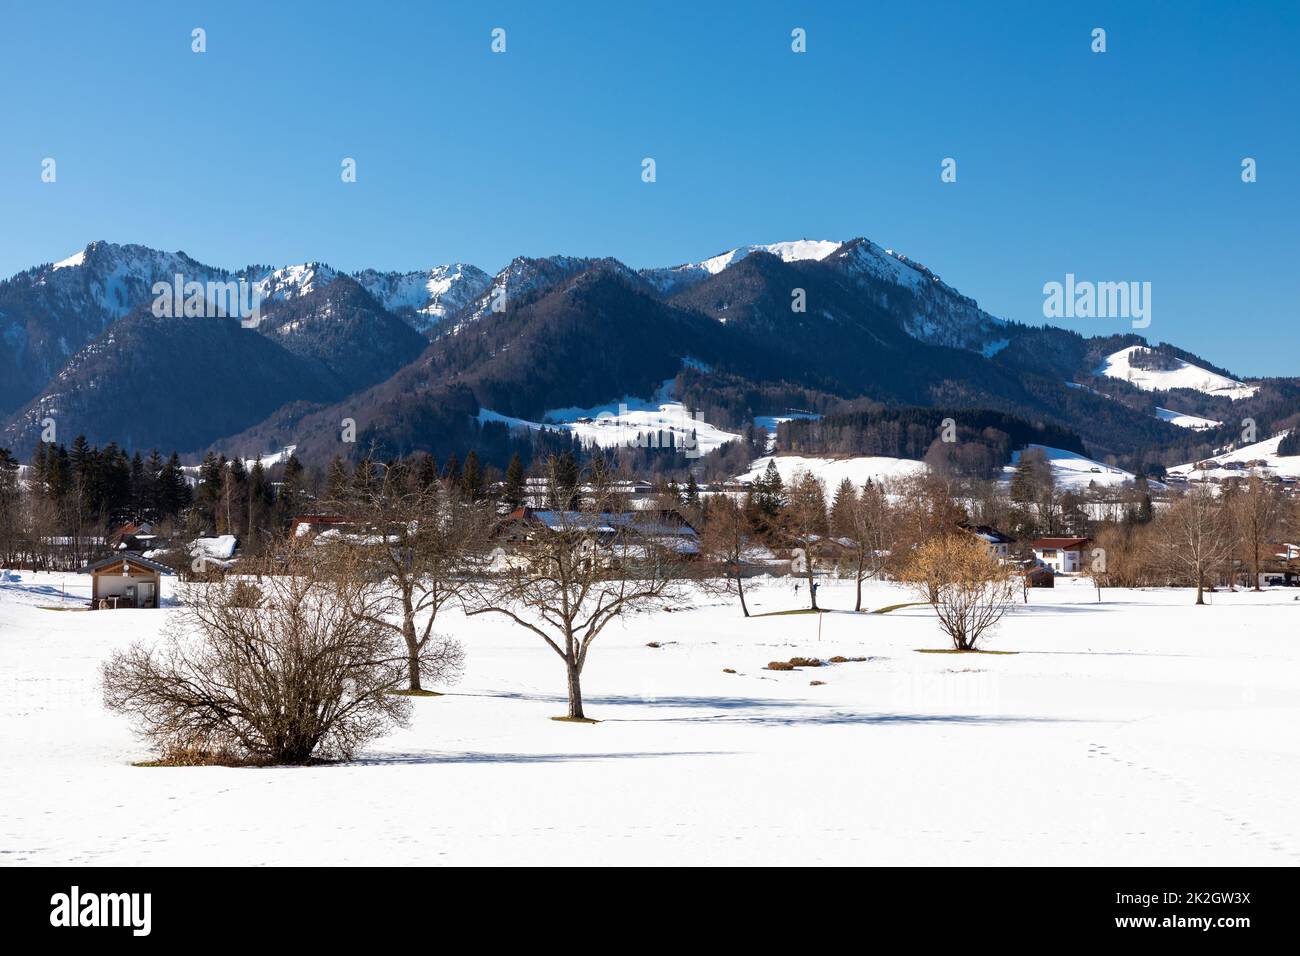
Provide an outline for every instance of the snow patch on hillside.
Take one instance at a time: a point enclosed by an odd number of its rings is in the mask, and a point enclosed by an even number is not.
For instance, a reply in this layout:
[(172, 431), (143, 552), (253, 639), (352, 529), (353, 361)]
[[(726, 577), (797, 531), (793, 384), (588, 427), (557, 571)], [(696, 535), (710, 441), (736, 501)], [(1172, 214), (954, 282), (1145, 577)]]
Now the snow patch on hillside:
[(516, 429), (569, 431), (586, 445), (604, 448), (631, 447), (668, 447), (670, 442), (677, 449), (707, 454), (740, 437), (692, 416), (684, 405), (668, 398), (673, 381), (669, 379), (650, 400), (627, 396), (619, 400), (588, 408), (574, 407), (550, 410), (543, 415), (541, 421), (532, 421), (503, 415), (488, 409), (480, 409), (479, 422), (497, 421)]
[[(1280, 433), (1265, 440), (1224, 452), (1199, 462), (1215, 466), (1198, 470), (1196, 461), (1168, 469), (1168, 473), (1195, 479), (1212, 478), (1220, 479), (1245, 477), (1254, 471), (1262, 475), (1293, 479), (1300, 479), (1300, 456), (1280, 456), (1277, 450), (1286, 433)], [(1252, 467), (1250, 462), (1263, 462)]]
[(750, 470), (736, 477), (734, 481), (752, 483), (762, 477), (770, 461), (774, 462), (783, 482), (788, 484), (802, 471), (820, 478), (830, 494), (846, 477), (857, 487), (861, 487), (868, 479), (879, 482), (924, 472), (928, 467), (920, 461), (882, 456), (868, 456), (845, 458), (813, 457), (794, 455), (778, 455), (758, 458), (752, 464)]
[(1182, 427), (1197, 430), (1203, 430), (1220, 426), (1222, 422), (1194, 415), (1179, 412), (1157, 406), (1156, 417), (1163, 421)]
[(1137, 368), (1130, 361), (1135, 352), (1147, 350), (1145, 346), (1132, 346), (1109, 355), (1094, 374), (1125, 380), (1142, 390), (1151, 391), (1184, 388), (1236, 400), (1248, 398), (1256, 394), (1259, 389), (1179, 359), (1175, 359), (1176, 367), (1168, 370)]
[[(1093, 482), (1100, 487), (1116, 487), (1131, 483), (1136, 479), (1133, 473), (1091, 459), (1077, 452), (1034, 444), (1030, 444), (1025, 450), (1013, 452), (1012, 463), (1004, 468), (1004, 481), (1009, 482), (1024, 452), (1031, 449), (1042, 451), (1049, 465), (1057, 490), (1085, 491)], [(1150, 481), (1151, 488), (1163, 488), (1160, 482)]]

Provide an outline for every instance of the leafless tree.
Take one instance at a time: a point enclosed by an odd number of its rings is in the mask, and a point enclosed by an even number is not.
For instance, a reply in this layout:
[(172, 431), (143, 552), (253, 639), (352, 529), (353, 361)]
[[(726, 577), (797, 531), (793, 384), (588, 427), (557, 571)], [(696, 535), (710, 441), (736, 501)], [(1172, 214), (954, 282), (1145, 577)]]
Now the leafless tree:
[(1236, 501), (1236, 524), (1245, 553), (1245, 557), (1252, 574), (1253, 590), (1261, 590), (1260, 583), (1262, 560), (1282, 519), (1284, 511), (1282, 498), (1275, 487), (1269, 482), (1257, 475), (1251, 475)]
[(788, 489), (787, 502), (780, 515), (779, 528), (781, 537), (794, 548), (802, 551), (804, 556), (804, 573), (808, 587), (811, 610), (819, 611), (814, 578), (814, 557), (817, 547), (825, 541), (829, 530), (827, 513), (825, 489), (820, 479), (808, 472), (801, 472), (795, 475)]
[(914, 551), (906, 576), (918, 594), (934, 606), (941, 628), (951, 637), (955, 649), (962, 651), (976, 650), (979, 640), (997, 624), (1014, 603), (1019, 584), (1015, 570), (992, 554), (981, 540), (969, 535), (957, 533), (929, 539)]
[(409, 470), (386, 468), (364, 493), (327, 505), (349, 519), (344, 528), (328, 532), (317, 543), (331, 549), (352, 549), (357, 565), (367, 567), (370, 574), (392, 583), (396, 608), (376, 607), (375, 623), (399, 634), (408, 652), (408, 692), (423, 693), (421, 667), (446, 677), (458, 675), (464, 652), (458, 642), (433, 630), (441, 610), (464, 592), (467, 580), (480, 568), (491, 515), (484, 505), (468, 500), (455, 489), (435, 482), (423, 487)]
[(581, 496), (581, 508), (546, 512), (546, 521), (523, 529), (506, 568), (474, 580), (465, 598), (467, 615), (499, 614), (536, 635), (563, 660), (567, 674), (568, 720), (586, 720), (580, 679), (594, 642), (611, 622), (626, 615), (670, 606), (683, 600), (689, 591), (685, 562), (658, 524), (659, 515), (607, 511), (608, 492), (595, 483)]
[(1225, 510), (1217, 499), (1213, 486), (1203, 483), (1195, 483), (1180, 497), (1156, 516), (1151, 525), (1150, 542), (1153, 558), (1172, 574), (1191, 580), (1196, 589), (1196, 605), (1203, 605), (1207, 576), (1226, 559), (1232, 547)]
[(860, 493), (854, 492), (852, 497), (840, 511), (832, 531), (849, 544), (856, 590), (854, 611), (862, 611), (862, 585), (864, 580), (876, 576), (881, 570), (884, 554), (889, 548), (892, 514), (887, 495), (880, 485), (868, 480), (863, 486)]
[(720, 566), (728, 588), (733, 587), (739, 598), (743, 616), (750, 617), (745, 598), (743, 578), (744, 565), (758, 553), (754, 527), (747, 510), (728, 495), (719, 495), (709, 499), (706, 511), (701, 546), (704, 557)]
[(305, 547), (290, 548), (287, 564), (257, 583), (233, 575), (213, 583), (180, 586), (182, 608), (167, 628), (160, 648), (137, 644), (112, 656), (101, 669), (106, 708), (127, 715), (164, 760), (179, 762), (303, 763), (316, 759), (346, 759), (409, 716), (410, 700), (392, 694), (404, 683), (406, 657), (390, 630), (375, 624), (375, 608), (387, 598), (346, 555), (322, 562), (320, 553)]

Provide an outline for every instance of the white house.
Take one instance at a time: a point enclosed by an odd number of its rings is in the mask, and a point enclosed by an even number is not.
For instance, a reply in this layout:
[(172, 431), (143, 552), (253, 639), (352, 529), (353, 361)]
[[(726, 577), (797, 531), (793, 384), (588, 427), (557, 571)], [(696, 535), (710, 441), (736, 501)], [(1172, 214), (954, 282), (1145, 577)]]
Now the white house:
[(1002, 561), (1009, 560), (1012, 539), (992, 527), (985, 525), (977, 525), (963, 524), (958, 527), (984, 542), (992, 555)]
[(1030, 542), (1035, 558), (1058, 574), (1071, 574), (1083, 572), (1088, 566), (1087, 561), (1090, 539), (1085, 537), (1043, 537)]

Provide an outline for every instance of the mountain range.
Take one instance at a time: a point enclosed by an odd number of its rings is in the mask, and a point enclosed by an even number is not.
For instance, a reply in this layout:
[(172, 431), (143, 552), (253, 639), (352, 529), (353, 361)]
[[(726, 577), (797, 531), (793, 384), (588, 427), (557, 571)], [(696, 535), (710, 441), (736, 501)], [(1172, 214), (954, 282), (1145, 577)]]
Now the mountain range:
[[(348, 275), (320, 262), (227, 270), (199, 263), (184, 253), (96, 241), (62, 262), (38, 265), (0, 283), (0, 443), (27, 457), (51, 420), (61, 442), (83, 433), (91, 442), (254, 457), (293, 443), (309, 461), (370, 451), (386, 456), (423, 449), (444, 455), (479, 447), (490, 460), (502, 452), (501, 421), (563, 423), (562, 410), (594, 408), (626, 396), (676, 398), (716, 428), (738, 433), (760, 417), (831, 414), (870, 405), (988, 410), (1077, 435), (1092, 456), (1127, 463), (1185, 461), (1230, 441), (1245, 417), (1262, 430), (1297, 424), (1300, 386), (1294, 378), (1245, 380), (1171, 344), (1149, 342), (1130, 332), (1096, 335), (996, 318), (918, 262), (860, 237), (845, 242), (806, 240), (740, 247), (695, 263), (636, 270), (613, 258), (518, 257), (494, 275), (460, 262), (409, 273), (368, 269)], [(262, 299), (260, 324), (246, 329), (234, 318), (158, 318), (151, 309), (153, 284), (178, 275), (188, 282), (245, 281)], [(347, 419), (355, 424), (356, 442), (342, 441)]]

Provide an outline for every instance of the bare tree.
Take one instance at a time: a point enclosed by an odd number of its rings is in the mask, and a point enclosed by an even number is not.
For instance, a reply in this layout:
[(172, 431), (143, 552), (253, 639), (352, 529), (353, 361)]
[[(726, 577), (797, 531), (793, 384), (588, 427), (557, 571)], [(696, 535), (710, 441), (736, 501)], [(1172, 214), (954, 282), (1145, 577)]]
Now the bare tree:
[(1254, 591), (1261, 590), (1260, 581), (1262, 560), (1282, 519), (1284, 510), (1282, 498), (1274, 486), (1257, 475), (1251, 475), (1236, 502), (1237, 511), (1236, 522), (1247, 561), (1251, 571)]
[(917, 593), (934, 606), (941, 628), (951, 637), (955, 649), (961, 651), (975, 650), (980, 639), (997, 624), (1014, 603), (1018, 584), (1016, 571), (992, 554), (981, 540), (967, 534), (950, 534), (925, 541), (913, 554), (906, 576)]
[(213, 583), (180, 586), (183, 608), (168, 626), (161, 648), (138, 644), (114, 654), (101, 668), (106, 708), (127, 715), (164, 760), (178, 762), (304, 763), (316, 759), (349, 759), (371, 740), (408, 719), (410, 701), (390, 693), (402, 685), (406, 659), (390, 630), (375, 624), (375, 606), (385, 600), (382, 590), (365, 578), (364, 569), (346, 559), (323, 562), (314, 548), (291, 548), (286, 565), (256, 583), (233, 575)]
[(846, 502), (837, 515), (833, 514), (833, 532), (850, 546), (856, 590), (854, 611), (862, 611), (862, 585), (864, 580), (876, 576), (881, 570), (883, 556), (887, 549), (891, 535), (890, 526), (891, 512), (886, 492), (877, 484), (869, 480), (863, 486), (860, 494), (852, 491), (851, 486), (837, 494), (837, 502), (842, 496)]
[(607, 491), (594, 485), (577, 508), (547, 511), (532, 524), (517, 530), (513, 559), (504, 570), (475, 579), (465, 597), (467, 615), (499, 614), (536, 635), (563, 660), (567, 674), (568, 719), (585, 720), (580, 678), (594, 642), (612, 621), (628, 614), (670, 606), (686, 597), (688, 584), (684, 562), (655, 512), (646, 514), (606, 511)]
[(706, 511), (701, 546), (704, 556), (720, 565), (729, 587), (733, 585), (739, 598), (743, 616), (750, 616), (745, 600), (743, 578), (744, 564), (758, 553), (755, 541), (755, 530), (746, 508), (727, 495), (719, 495), (710, 499)]
[(779, 526), (781, 536), (794, 548), (801, 550), (804, 556), (804, 573), (808, 587), (811, 610), (818, 611), (814, 575), (814, 554), (816, 547), (824, 541), (829, 531), (826, 504), (825, 488), (819, 478), (808, 472), (801, 472), (795, 476), (789, 488), (787, 502), (780, 515)]
[(1231, 543), (1224, 509), (1216, 498), (1213, 486), (1203, 483), (1195, 483), (1166, 509), (1157, 514), (1152, 523), (1150, 541), (1154, 559), (1170, 573), (1191, 580), (1196, 588), (1196, 605), (1203, 605), (1207, 575), (1222, 563), (1231, 550)]
[(407, 650), (409, 693), (423, 694), (421, 667), (443, 675), (458, 674), (464, 654), (458, 642), (433, 630), (441, 609), (464, 592), (468, 578), (477, 571), (490, 517), (486, 507), (463, 497), (455, 487), (442, 487), (437, 480), (424, 487), (410, 470), (389, 467), (361, 493), (329, 506), (349, 517), (348, 528), (321, 540), (327, 547), (353, 550), (358, 564), (369, 567), (369, 573), (392, 582), (396, 608), (376, 606), (375, 623), (399, 633)]

